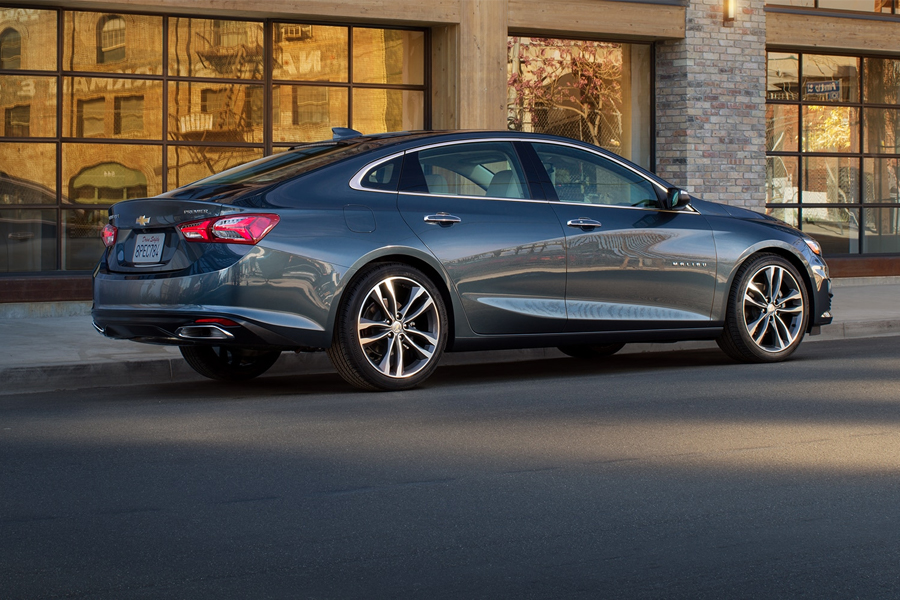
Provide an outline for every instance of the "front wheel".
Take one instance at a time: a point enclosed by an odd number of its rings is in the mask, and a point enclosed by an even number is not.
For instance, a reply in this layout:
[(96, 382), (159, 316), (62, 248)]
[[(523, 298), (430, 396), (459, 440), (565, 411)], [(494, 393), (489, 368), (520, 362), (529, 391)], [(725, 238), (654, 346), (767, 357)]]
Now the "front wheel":
[(233, 348), (222, 346), (181, 346), (180, 351), (185, 360), (197, 373), (211, 379), (226, 381), (245, 381), (261, 375), (274, 365), (281, 353), (277, 350), (261, 350), (246, 348)]
[(402, 390), (417, 386), (433, 373), (442, 354), (447, 338), (448, 320), (442, 296), (433, 282), (421, 271), (405, 264), (390, 263), (375, 267), (366, 273), (346, 291), (346, 300), (340, 308), (336, 319), (334, 339), (328, 353), (337, 371), (348, 383), (367, 390)]
[(784, 258), (773, 254), (764, 254), (749, 260), (738, 270), (729, 296), (724, 329), (717, 342), (721, 349), (732, 358), (744, 362), (776, 362), (786, 359), (797, 349), (806, 331), (809, 317), (809, 304), (806, 287), (796, 268)]

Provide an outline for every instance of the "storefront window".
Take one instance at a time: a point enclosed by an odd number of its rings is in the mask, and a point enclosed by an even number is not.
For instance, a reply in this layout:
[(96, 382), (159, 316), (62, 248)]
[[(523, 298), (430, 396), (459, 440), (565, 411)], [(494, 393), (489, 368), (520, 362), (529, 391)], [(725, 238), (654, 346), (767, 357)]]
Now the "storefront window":
[(0, 245), (0, 273), (93, 269), (103, 248), (99, 236), (111, 204), (126, 199), (153, 196), (302, 142), (332, 138), (331, 127), (352, 127), (367, 133), (427, 128), (426, 30), (324, 25), (237, 19), (220, 19), (71, 10), (42, 10), (0, 7)]
[(547, 133), (577, 139), (599, 146), (650, 169), (650, 46), (563, 39), (510, 37), (508, 43), (508, 127), (514, 130)]
[(898, 162), (900, 155), (900, 61), (893, 59), (771, 52), (768, 57), (767, 106), (767, 211), (777, 216), (791, 210), (799, 227), (819, 240), (827, 254), (900, 252), (900, 223), (897, 219), (898, 194), (897, 190)]

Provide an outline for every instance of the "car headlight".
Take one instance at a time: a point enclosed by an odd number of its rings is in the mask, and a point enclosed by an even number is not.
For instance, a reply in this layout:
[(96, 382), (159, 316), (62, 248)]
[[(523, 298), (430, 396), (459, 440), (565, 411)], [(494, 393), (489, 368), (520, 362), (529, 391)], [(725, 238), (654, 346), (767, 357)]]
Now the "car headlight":
[(820, 244), (815, 240), (811, 238), (806, 238), (806, 236), (803, 240), (812, 252), (818, 256), (821, 256), (822, 253)]

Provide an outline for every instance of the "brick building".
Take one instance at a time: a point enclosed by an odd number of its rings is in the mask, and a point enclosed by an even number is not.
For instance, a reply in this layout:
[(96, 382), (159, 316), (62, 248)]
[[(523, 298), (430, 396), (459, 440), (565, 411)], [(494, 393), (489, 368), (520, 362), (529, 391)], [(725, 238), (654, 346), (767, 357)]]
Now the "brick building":
[(587, 140), (640, 163), (701, 197), (769, 212), (809, 232), (822, 242), (837, 276), (900, 275), (900, 202), (897, 179), (900, 156), (900, 8), (888, 0), (582, 0), (454, 0), (426, 3), (415, 0), (360, 0), (340, 4), (323, 0), (106, 0), (34, 0), (0, 6), (0, 302), (87, 299), (91, 271), (102, 248), (98, 236), (108, 205), (120, 199), (157, 194), (245, 161), (288, 148), (295, 142), (329, 138), (331, 126), (353, 127), (366, 133), (419, 128), (514, 128), (554, 133)]

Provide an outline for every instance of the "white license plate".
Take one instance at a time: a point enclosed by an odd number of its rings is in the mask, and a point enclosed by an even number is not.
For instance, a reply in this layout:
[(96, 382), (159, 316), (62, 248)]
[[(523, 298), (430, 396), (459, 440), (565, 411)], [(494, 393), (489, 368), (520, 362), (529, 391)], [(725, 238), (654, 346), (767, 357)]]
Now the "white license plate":
[(159, 263), (160, 262), (165, 240), (165, 234), (137, 234), (136, 237), (132, 263), (137, 264)]

